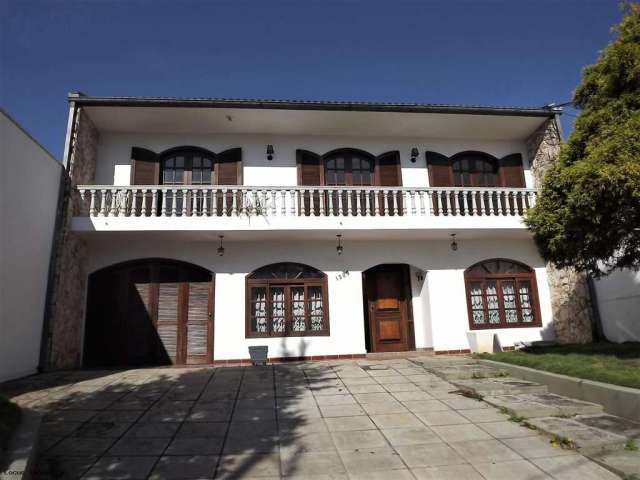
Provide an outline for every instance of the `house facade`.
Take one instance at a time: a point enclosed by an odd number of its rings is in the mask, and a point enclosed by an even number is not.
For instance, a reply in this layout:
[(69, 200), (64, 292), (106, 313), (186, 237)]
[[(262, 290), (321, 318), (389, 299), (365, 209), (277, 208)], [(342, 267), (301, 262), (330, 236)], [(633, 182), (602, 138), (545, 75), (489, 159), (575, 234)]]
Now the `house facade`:
[(538, 178), (557, 153), (559, 110), (371, 103), (92, 97), (72, 93), (64, 163), (68, 174), (62, 224), (55, 243), (54, 278), (46, 322), (47, 354), (51, 366), (93, 366), (220, 363), (247, 360), (249, 346), (267, 345), (271, 359), (322, 358), (360, 358), (368, 353), (419, 350), (450, 353), (470, 351), (479, 332), (494, 332), (503, 348), (518, 342), (557, 338), (578, 342), (591, 335), (588, 294), (579, 274), (547, 268), (521, 218), (536, 203)]

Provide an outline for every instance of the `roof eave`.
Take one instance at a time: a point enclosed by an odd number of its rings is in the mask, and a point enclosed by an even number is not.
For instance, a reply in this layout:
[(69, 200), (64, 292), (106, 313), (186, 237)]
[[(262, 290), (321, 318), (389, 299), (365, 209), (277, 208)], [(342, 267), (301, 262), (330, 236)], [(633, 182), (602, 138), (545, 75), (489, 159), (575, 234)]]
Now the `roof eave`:
[(190, 99), (155, 97), (91, 97), (73, 93), (68, 96), (68, 100), (83, 106), (142, 107), (203, 108), (232, 108), (255, 109), (292, 110), (375, 112), (430, 113), (480, 115), (490, 115), (540, 117), (552, 117), (563, 112), (560, 107), (529, 108), (482, 106), (471, 106), (398, 103), (338, 102), (283, 100), (223, 99), (204, 99), (196, 98)]

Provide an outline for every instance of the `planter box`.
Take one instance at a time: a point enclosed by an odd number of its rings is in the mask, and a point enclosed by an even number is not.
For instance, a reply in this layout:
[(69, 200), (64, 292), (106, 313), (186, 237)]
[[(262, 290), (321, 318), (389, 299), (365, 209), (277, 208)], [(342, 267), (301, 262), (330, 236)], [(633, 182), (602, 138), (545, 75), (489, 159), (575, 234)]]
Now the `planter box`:
[(494, 332), (486, 331), (468, 331), (467, 335), (471, 352), (474, 353), (493, 353), (494, 349)]
[(268, 350), (268, 346), (248, 346), (250, 358), (253, 365), (266, 365), (267, 361)]

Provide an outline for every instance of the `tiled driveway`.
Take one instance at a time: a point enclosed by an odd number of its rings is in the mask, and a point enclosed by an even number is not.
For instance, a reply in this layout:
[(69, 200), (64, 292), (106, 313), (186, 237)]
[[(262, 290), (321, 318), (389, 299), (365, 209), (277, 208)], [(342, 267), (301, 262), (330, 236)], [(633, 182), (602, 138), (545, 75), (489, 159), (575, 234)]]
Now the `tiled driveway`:
[(612, 479), (619, 478), (579, 454), (552, 446), (547, 439), (508, 420), (506, 416), (482, 402), (452, 393), (454, 387), (408, 360), (368, 361), (287, 364), (265, 367), (247, 367), (139, 369), (116, 372), (82, 371), (41, 375), (2, 387), (26, 392), (16, 398), (23, 405), (45, 412), (36, 478), (130, 479), (279, 478), (453, 479), (458, 480), (485, 479)]

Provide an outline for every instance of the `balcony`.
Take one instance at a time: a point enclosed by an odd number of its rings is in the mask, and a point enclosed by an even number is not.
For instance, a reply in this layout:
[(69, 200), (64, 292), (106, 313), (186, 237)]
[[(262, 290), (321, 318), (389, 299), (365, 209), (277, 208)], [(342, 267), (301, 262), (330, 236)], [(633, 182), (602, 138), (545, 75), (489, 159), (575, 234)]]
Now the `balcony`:
[(323, 187), (179, 186), (128, 186), (82, 185), (77, 187), (79, 205), (71, 227), (77, 231), (219, 231), (232, 230), (271, 231), (340, 230), (383, 231), (430, 230), (525, 229), (522, 219), (523, 213), (535, 204), (537, 193), (534, 189), (511, 188), (359, 187)]

